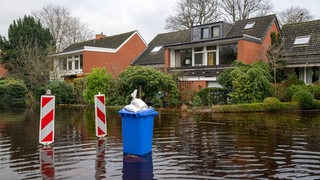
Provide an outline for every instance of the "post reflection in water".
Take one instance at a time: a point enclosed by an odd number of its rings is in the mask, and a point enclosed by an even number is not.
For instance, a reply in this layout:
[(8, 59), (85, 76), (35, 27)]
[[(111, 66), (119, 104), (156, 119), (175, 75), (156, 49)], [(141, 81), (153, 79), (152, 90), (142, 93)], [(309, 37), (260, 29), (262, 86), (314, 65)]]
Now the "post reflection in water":
[(144, 155), (139, 156), (127, 154), (124, 153), (123, 158), (123, 179), (127, 180), (130, 179), (153, 179), (153, 169), (152, 152), (151, 152)]
[(55, 179), (55, 175), (54, 160), (54, 149), (51, 147), (44, 147), (40, 149), (40, 166), (42, 179)]
[(101, 179), (106, 178), (105, 173), (106, 175), (106, 167), (105, 153), (107, 144), (107, 140), (104, 138), (100, 138), (97, 140), (96, 149), (96, 163), (95, 170), (96, 168), (96, 173), (95, 175), (96, 179)]

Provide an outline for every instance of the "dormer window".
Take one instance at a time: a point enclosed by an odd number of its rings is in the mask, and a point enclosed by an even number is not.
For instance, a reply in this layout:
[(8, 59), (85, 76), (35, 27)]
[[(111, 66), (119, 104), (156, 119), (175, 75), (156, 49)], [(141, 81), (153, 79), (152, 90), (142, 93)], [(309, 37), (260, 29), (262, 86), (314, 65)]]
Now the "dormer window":
[(218, 26), (214, 26), (216, 27), (212, 27), (211, 32), (211, 37), (213, 38), (221, 36), (220, 35), (220, 27)]
[(153, 48), (151, 52), (151, 53), (155, 53), (159, 52), (159, 50), (163, 47), (161, 46), (157, 46)]
[(251, 21), (253, 22), (249, 22), (245, 25), (244, 29), (249, 29), (253, 28), (254, 24), (255, 26), (255, 21)]
[(209, 28), (202, 28), (201, 31), (201, 39), (208, 39), (209, 37)]
[(294, 45), (303, 45), (308, 44), (311, 36), (310, 35), (308, 36), (299, 36), (295, 38)]

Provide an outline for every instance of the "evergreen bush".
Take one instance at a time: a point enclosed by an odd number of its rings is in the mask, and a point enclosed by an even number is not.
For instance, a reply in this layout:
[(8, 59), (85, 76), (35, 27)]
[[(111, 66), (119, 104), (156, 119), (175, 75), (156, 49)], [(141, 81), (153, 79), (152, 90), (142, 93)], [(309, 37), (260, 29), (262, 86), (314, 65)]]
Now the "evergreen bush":
[(279, 110), (279, 109), (281, 105), (279, 100), (275, 97), (268, 97), (264, 99), (263, 104), (265, 104), (265, 108), (270, 111)]
[(307, 91), (303, 90), (301, 90), (297, 92), (293, 95), (292, 100), (292, 102), (298, 102), (301, 108), (305, 110), (314, 108), (314, 99), (311, 93)]
[(94, 104), (94, 95), (96, 95), (100, 92), (101, 94), (105, 94), (105, 101), (107, 105), (109, 102), (109, 98), (110, 98), (107, 93), (109, 89), (110, 87), (111, 89), (110, 83), (112, 79), (112, 77), (108, 72), (107, 74), (106, 68), (93, 68), (91, 73), (87, 76), (86, 77), (86, 89), (85, 89), (83, 94), (85, 102), (89, 104)]
[(25, 107), (26, 103), (26, 97), (27, 89), (25, 84), (22, 80), (12, 79), (3, 79), (5, 80), (0, 80), (0, 107), (5, 109), (6, 108), (18, 108)]
[(63, 81), (53, 80), (55, 81), (50, 81), (44, 88), (43, 94), (45, 94), (45, 92), (48, 88), (49, 89), (51, 90), (51, 94), (55, 96), (55, 103), (58, 104), (70, 104), (75, 102), (75, 98), (73, 89), (74, 89), (72, 84), (68, 84), (67, 82)]
[(199, 96), (202, 102), (202, 105), (207, 106), (214, 105), (218, 105), (227, 104), (227, 100), (229, 99), (228, 92), (229, 91), (225, 88), (203, 88), (197, 92), (197, 96)]

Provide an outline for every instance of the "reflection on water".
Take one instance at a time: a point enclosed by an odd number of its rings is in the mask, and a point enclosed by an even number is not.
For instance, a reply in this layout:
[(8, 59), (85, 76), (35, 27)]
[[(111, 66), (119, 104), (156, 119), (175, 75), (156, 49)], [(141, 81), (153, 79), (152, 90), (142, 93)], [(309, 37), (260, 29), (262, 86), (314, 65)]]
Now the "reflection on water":
[(137, 156), (128, 154), (124, 154), (123, 159), (123, 176), (122, 176), (124, 180), (139, 179), (146, 179), (150, 180), (153, 179), (153, 169), (152, 154), (151, 152), (144, 155)]
[(54, 172), (54, 149), (51, 147), (44, 147), (40, 149), (40, 160), (39, 158), (40, 163), (42, 179), (55, 179)]
[(107, 110), (107, 118), (108, 136), (103, 139), (96, 139), (95, 132), (94, 111), (90, 109), (74, 108), (76, 109), (57, 109), (55, 120), (55, 142), (49, 147), (43, 147), (38, 144), (39, 118), (39, 110), (30, 110), (0, 111), (0, 178), (11, 179), (124, 179), (137, 178), (143, 176), (149, 179), (249, 179), (257, 178), (278, 179), (320, 179), (320, 112), (296, 112), (278, 113), (224, 114), (211, 113), (193, 114), (182, 112), (178, 110), (159, 110), (159, 115), (155, 119), (154, 127), (153, 152), (146, 157), (140, 157), (123, 154), (122, 150), (121, 119), (116, 110)]

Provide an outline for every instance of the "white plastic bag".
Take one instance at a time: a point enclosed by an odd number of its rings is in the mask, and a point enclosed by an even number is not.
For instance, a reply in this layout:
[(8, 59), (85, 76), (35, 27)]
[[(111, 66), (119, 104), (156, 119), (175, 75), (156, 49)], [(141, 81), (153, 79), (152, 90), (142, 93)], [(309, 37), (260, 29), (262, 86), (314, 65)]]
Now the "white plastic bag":
[(127, 105), (124, 107), (127, 111), (135, 112), (135, 113), (139, 110), (135, 105), (131, 104)]
[(143, 100), (136, 98), (137, 92), (137, 90), (134, 90), (134, 91), (131, 95), (133, 99), (129, 105), (125, 106), (125, 109), (132, 112), (136, 112), (142, 110), (148, 109), (148, 106)]

